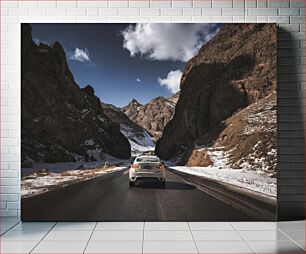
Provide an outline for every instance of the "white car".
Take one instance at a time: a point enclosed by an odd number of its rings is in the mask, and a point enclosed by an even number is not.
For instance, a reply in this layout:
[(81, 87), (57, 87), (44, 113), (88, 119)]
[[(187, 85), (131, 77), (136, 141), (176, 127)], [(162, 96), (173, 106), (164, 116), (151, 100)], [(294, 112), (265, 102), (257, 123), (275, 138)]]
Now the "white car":
[(137, 156), (134, 161), (134, 162), (131, 163), (131, 166), (129, 170), (129, 186), (135, 186), (135, 183), (139, 180), (156, 180), (160, 183), (162, 187), (165, 187), (165, 178), (166, 174), (164, 165), (157, 156), (141, 155), (142, 156)]

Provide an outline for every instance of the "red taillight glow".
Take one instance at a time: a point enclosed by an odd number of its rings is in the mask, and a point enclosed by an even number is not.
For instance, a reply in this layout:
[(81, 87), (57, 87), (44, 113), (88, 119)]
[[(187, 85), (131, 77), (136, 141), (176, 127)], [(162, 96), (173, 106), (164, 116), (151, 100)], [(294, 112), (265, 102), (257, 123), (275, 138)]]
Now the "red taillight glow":
[(139, 168), (139, 165), (135, 164), (132, 164), (131, 167), (135, 169)]

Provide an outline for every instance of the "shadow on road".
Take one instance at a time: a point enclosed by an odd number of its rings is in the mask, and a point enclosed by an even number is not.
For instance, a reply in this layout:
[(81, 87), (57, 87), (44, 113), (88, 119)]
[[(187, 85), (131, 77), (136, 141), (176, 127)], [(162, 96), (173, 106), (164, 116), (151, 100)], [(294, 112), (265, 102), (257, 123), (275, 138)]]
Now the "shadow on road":
[(157, 182), (147, 182), (143, 181), (137, 183), (136, 187), (140, 188), (151, 189), (160, 189), (177, 190), (193, 190), (196, 188), (193, 186), (188, 184), (177, 182), (170, 181), (166, 181), (166, 184), (164, 188)]

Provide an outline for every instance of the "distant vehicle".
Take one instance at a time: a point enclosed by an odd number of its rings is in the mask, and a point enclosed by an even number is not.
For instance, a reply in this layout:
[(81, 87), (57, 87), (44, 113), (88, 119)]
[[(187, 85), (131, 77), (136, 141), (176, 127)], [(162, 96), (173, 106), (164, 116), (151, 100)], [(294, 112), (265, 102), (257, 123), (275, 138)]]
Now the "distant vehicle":
[(165, 176), (166, 174), (164, 165), (157, 156), (141, 155), (142, 156), (137, 156), (133, 162), (132, 161), (131, 166), (129, 170), (129, 185), (130, 187), (135, 186), (135, 183), (140, 180), (153, 180), (157, 182), (163, 187), (165, 187)]

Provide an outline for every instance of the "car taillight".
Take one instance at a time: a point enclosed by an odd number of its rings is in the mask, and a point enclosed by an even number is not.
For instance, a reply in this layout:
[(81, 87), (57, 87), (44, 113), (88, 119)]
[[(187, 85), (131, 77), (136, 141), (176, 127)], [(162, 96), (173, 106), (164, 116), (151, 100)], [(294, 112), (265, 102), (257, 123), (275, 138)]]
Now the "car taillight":
[(139, 168), (139, 165), (135, 164), (132, 164), (131, 167), (135, 169)]
[(164, 165), (162, 164), (160, 164), (159, 167), (160, 170), (163, 170), (164, 169)]

